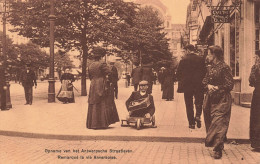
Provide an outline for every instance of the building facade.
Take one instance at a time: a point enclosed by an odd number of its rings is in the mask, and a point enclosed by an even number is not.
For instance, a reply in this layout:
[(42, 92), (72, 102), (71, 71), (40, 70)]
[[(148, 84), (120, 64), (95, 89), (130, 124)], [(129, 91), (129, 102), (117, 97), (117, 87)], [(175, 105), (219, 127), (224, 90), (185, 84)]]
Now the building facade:
[[(260, 50), (259, 42), (260, 32), (260, 0), (191, 0), (191, 6), (194, 5), (194, 11), (197, 16), (197, 44), (202, 45), (218, 45), (222, 47), (224, 51), (224, 59), (227, 64), (231, 67), (232, 72), (235, 82), (234, 88), (232, 92), (234, 103), (244, 106), (250, 106), (252, 95), (253, 88), (249, 86), (249, 81), (248, 81), (252, 65), (254, 64), (255, 60), (255, 52)], [(227, 20), (218, 20), (213, 14), (220, 15), (222, 14), (218, 11), (224, 11), (222, 10), (228, 11), (228, 15)]]
[(183, 24), (172, 24), (171, 17), (169, 13), (168, 12), (168, 8), (160, 1), (162, 0), (136, 0), (135, 3), (140, 4), (144, 6), (150, 6), (154, 8), (158, 13), (161, 19), (163, 20), (164, 24), (164, 30), (162, 30), (168, 34), (166, 36), (169, 40), (169, 44), (170, 52), (171, 50), (173, 56), (179, 58), (182, 54), (182, 46), (181, 41), (183, 34), (184, 36), (185, 25)]

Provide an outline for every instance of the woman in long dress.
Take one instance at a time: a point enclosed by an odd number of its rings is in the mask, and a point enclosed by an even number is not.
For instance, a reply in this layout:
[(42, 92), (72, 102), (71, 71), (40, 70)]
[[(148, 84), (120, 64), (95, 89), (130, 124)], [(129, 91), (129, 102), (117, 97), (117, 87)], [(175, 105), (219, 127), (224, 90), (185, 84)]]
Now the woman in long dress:
[(161, 91), (163, 91), (163, 85), (165, 77), (165, 67), (161, 67), (161, 69), (159, 71), (158, 76), (158, 80), (161, 85)]
[(250, 85), (251, 86), (255, 88), (253, 94), (251, 105), (250, 120), (250, 135), (251, 147), (254, 148), (260, 148), (260, 107), (260, 57), (260, 52), (257, 52), (256, 61), (254, 66), (253, 64), (251, 71), (249, 79)]
[(113, 124), (114, 123), (119, 122), (119, 118), (115, 102), (115, 98), (118, 96), (117, 93), (118, 91), (116, 87), (117, 87), (118, 75), (117, 70), (114, 70), (113, 66), (109, 66), (110, 72), (110, 74), (108, 76), (107, 87), (108, 85), (108, 94), (107, 98), (108, 108), (107, 107), (108, 112), (109, 124)]
[(164, 81), (162, 87), (163, 94), (162, 95), (162, 99), (166, 99), (166, 101), (172, 101), (174, 97), (174, 71), (170, 69), (172, 68), (166, 68), (165, 72), (164, 73)]
[(58, 94), (57, 95), (57, 99), (65, 104), (68, 103), (75, 103), (74, 93), (73, 90), (73, 86), (72, 82), (76, 81), (75, 80), (74, 77), (70, 72), (69, 74), (70, 70), (68, 69), (69, 68), (65, 69), (65, 73), (62, 75), (60, 79), (61, 83), (61, 88)]
[(207, 134), (205, 142), (205, 146), (213, 146), (214, 156), (215, 159), (218, 159), (222, 157), (222, 151), (224, 147), (224, 142), (228, 129), (230, 120), (232, 100), (230, 92), (233, 88), (234, 83), (233, 78), (230, 67), (223, 61), (223, 51), (221, 47), (217, 46), (209, 46), (209, 52), (206, 59), (211, 65), (211, 66), (203, 80), (203, 84), (207, 92), (204, 101), (203, 108), (206, 130)]
[(111, 98), (112, 90), (108, 77), (111, 72), (107, 64), (100, 61), (101, 57), (101, 56), (97, 55), (95, 56), (95, 60), (89, 67), (89, 76), (91, 81), (90, 85), (88, 103), (88, 110), (86, 126), (89, 129), (103, 129), (108, 128), (109, 125), (118, 121), (120, 121), (119, 120), (116, 107), (114, 101), (114, 96), (113, 99)]

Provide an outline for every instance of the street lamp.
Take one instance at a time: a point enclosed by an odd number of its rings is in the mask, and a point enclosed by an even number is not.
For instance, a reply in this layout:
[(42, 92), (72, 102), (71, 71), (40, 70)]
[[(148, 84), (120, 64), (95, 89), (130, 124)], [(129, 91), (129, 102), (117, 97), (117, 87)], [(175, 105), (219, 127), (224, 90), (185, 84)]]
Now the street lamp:
[(3, 85), (1, 89), (1, 108), (2, 110), (6, 110), (12, 108), (11, 100), (10, 95), (10, 86), (9, 82), (7, 68), (8, 70), (7, 59), (7, 53), (6, 34), (6, 14), (8, 14), (10, 9), (9, 6), (11, 5), (5, 0), (0, 2), (1, 10), (0, 9), (1, 14), (3, 14), (2, 18), (3, 26), (3, 34), (2, 43), (3, 47), (2, 48), (2, 52), (3, 62), (1, 66), (2, 66), (2, 74), (1, 72), (2, 77)]
[(49, 78), (48, 83), (49, 81), (48, 96), (48, 103), (52, 103), (55, 102), (55, 87), (54, 70), (54, 25), (56, 17), (54, 14), (54, 0), (50, 0), (50, 14), (48, 18), (49, 18), (50, 24), (50, 67)]

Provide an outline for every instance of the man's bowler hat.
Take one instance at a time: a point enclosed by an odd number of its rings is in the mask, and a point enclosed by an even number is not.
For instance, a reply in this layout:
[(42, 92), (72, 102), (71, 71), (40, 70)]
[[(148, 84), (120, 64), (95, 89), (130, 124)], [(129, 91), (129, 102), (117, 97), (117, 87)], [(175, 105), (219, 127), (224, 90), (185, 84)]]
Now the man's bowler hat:
[(189, 44), (183, 48), (186, 50), (195, 51), (195, 49), (194, 45), (190, 44)]

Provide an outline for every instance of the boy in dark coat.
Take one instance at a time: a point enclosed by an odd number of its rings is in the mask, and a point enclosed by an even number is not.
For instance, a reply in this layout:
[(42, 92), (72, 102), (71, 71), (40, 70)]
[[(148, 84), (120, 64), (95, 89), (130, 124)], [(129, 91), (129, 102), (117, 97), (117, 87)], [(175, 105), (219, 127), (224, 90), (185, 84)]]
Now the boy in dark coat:
[(149, 101), (150, 105), (147, 108), (139, 110), (133, 111), (129, 111), (130, 118), (131, 117), (143, 117), (150, 118), (154, 115), (155, 111), (154, 101), (153, 100), (153, 96), (149, 94), (148, 95), (147, 89), (148, 91), (148, 82), (146, 81), (141, 81), (139, 84), (139, 91), (133, 91), (130, 97), (129, 98), (126, 102), (126, 104), (127, 108), (128, 108), (130, 104), (134, 101), (142, 99), (149, 97)]

